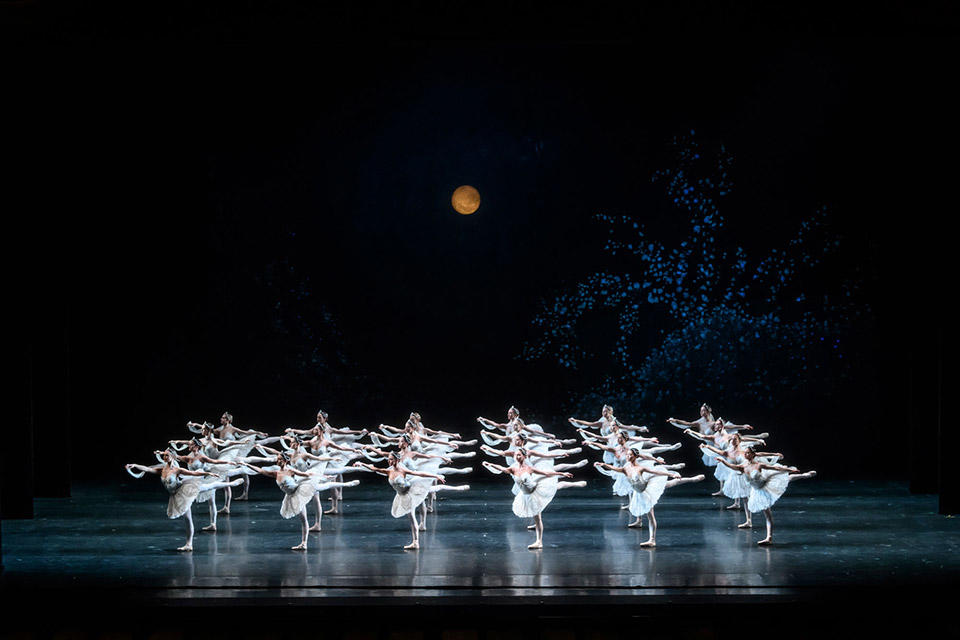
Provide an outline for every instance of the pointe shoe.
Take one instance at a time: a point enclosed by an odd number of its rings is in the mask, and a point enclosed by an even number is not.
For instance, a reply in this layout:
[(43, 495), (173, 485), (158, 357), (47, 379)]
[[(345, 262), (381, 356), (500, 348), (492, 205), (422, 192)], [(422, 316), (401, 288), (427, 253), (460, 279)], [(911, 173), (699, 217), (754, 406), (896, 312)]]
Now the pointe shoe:
[(228, 507), (224, 507), (217, 511), (218, 514), (230, 515), (230, 511)]
[(403, 547), (404, 550), (418, 550), (419, 548), (419, 543), (415, 542), (413, 542)]
[(772, 539), (768, 537), (769, 538), (765, 538), (757, 543), (758, 545), (762, 546), (766, 546), (771, 544), (772, 543)]
[(731, 504), (724, 509), (729, 510), (739, 510), (740, 506), (736, 504)]
[(748, 529), (752, 528), (752, 524), (748, 523), (745, 522), (738, 525), (737, 524), (737, 528), (742, 529)]
[(526, 527), (526, 529), (530, 530), (534, 530), (536, 527), (536, 525), (531, 524)]
[(178, 546), (177, 551), (182, 552), (190, 552), (194, 551), (192, 545), (185, 545), (180, 547), (179, 548)]
[(644, 527), (642, 521), (636, 521), (638, 522), (631, 523), (626, 526), (629, 528), (640, 528)]
[(307, 530), (310, 532), (320, 532), (322, 531), (321, 527), (321, 523), (318, 522), (312, 526)]
[(542, 541), (538, 541), (528, 545), (527, 549), (536, 550), (541, 549), (543, 548)]
[(291, 547), (291, 550), (303, 551), (307, 551), (307, 547), (306, 543), (301, 543), (301, 544)]
[(209, 524), (201, 529), (201, 531), (206, 532), (216, 532), (217, 528), (215, 524)]
[(358, 486), (360, 483), (360, 481), (356, 479), (350, 481), (345, 484), (345, 486), (350, 487)]
[(648, 541), (643, 542), (638, 546), (648, 548), (655, 547), (657, 542), (648, 540)]

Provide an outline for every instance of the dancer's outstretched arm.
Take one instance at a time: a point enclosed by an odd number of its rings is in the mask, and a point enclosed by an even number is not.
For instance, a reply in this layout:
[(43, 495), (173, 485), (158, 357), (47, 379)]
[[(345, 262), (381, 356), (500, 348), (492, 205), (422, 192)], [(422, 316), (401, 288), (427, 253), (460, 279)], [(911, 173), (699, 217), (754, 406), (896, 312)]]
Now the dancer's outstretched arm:
[(276, 479), (277, 475), (277, 471), (263, 469), (246, 462), (241, 463), (247, 467), (262, 475)]
[(574, 453), (578, 453), (581, 451), (579, 449), (575, 449), (571, 451), (542, 452), (530, 451), (528, 452), (529, 456), (533, 457), (544, 458), (563, 458), (568, 457)]
[(385, 458), (389, 455), (389, 452), (383, 450), (373, 445), (360, 444), (359, 448), (371, 451)]
[(366, 429), (359, 430), (341, 429), (337, 429), (332, 427), (328, 427), (331, 433), (342, 435), (365, 435), (370, 432)]
[(456, 439), (460, 439), (460, 434), (458, 433), (444, 432), (446, 431), (432, 429), (422, 425), (424, 431), (433, 435), (447, 436)]
[(646, 442), (659, 443), (658, 437), (650, 437), (632, 436), (627, 438), (627, 442)]
[(134, 463), (130, 463), (125, 465), (126, 470), (138, 470), (145, 473), (159, 474), (164, 465), (163, 464), (148, 466), (138, 464)]
[(429, 443), (449, 446), (454, 449), (457, 449), (459, 445), (455, 443), (441, 441), (424, 436), (420, 434), (420, 441)]
[(478, 417), (477, 420), (479, 422), (483, 425), (488, 428), (494, 427), (502, 429), (506, 429), (507, 423), (498, 423), (489, 419), (482, 417)]
[(497, 456), (505, 457), (510, 457), (513, 452), (511, 451), (504, 451), (493, 448), (486, 445), (481, 445), (479, 448), (490, 455)]
[(411, 452), (411, 456), (415, 458), (436, 459), (440, 459), (444, 462), (448, 463), (451, 462), (451, 458), (445, 456), (434, 454), (425, 453), (417, 452)]
[(715, 447), (707, 444), (703, 444), (699, 448), (709, 450), (714, 453), (721, 456), (725, 456), (726, 452)]
[(552, 435), (542, 430), (536, 429), (531, 427), (525, 423), (521, 423), (521, 429), (540, 436), (547, 437), (553, 437)]
[(314, 432), (314, 428), (308, 429), (304, 429), (286, 428), (284, 431), (285, 434), (306, 435)]
[(328, 440), (327, 442), (327, 446), (341, 451), (350, 452), (356, 452), (357, 448), (355, 447), (343, 446)]
[(382, 432), (390, 431), (389, 432), (400, 434), (404, 432), (404, 430), (388, 425), (380, 423), (379, 428)]
[(352, 466), (359, 468), (385, 476), (389, 476), (389, 468), (380, 468), (370, 464), (361, 462), (362, 461), (355, 461)]
[(785, 456), (781, 453), (771, 452), (760, 452), (754, 451), (755, 455), (761, 457), (775, 457), (782, 460)]
[(667, 423), (679, 428), (693, 427), (698, 423), (694, 422), (686, 421), (670, 417), (666, 421)]
[(177, 468), (175, 471), (176, 473), (189, 476), (206, 476), (219, 477), (219, 474), (211, 472), (205, 471), (195, 471), (183, 468)]
[(657, 462), (661, 464), (665, 464), (665, 460), (662, 458), (653, 456), (640, 452), (638, 456), (639, 458), (643, 459)]
[(572, 478), (573, 474), (568, 472), (564, 472), (549, 470), (542, 470), (535, 467), (531, 467), (532, 472), (541, 475), (549, 477), (557, 477)]
[(752, 441), (763, 442), (767, 438), (769, 438), (770, 434), (766, 432), (758, 434), (752, 436), (741, 436), (741, 439), (747, 441)]
[(591, 440), (586, 439), (582, 441), (584, 445), (597, 450), (602, 450), (610, 452), (615, 452), (615, 448), (605, 445), (603, 445), (598, 442)]
[(568, 420), (571, 424), (584, 426), (591, 427), (595, 428), (601, 426), (601, 421), (586, 421), (574, 418), (575, 417), (569, 417)]
[(635, 425), (626, 425), (622, 424), (618, 419), (617, 422), (621, 429), (632, 431), (637, 431), (635, 432), (642, 433), (649, 432), (649, 428), (645, 426)]
[(577, 429), (577, 432), (581, 434), (582, 437), (586, 440), (592, 440), (590, 441), (598, 440), (605, 437), (598, 434), (587, 431), (583, 429)]
[(481, 464), (490, 471), (494, 473), (503, 473), (512, 474), (513, 472), (512, 467), (506, 467), (485, 461)]
[(434, 479), (443, 485), (445, 482), (445, 478), (441, 475), (415, 471), (407, 469), (404, 469), (402, 473), (421, 477)]
[(718, 457), (717, 460), (720, 463), (735, 471), (743, 473), (745, 469), (745, 465), (734, 464), (727, 461), (725, 457)]
[(712, 437), (701, 434), (688, 428), (689, 429), (684, 429), (684, 433), (701, 441), (707, 443), (713, 443), (715, 442)]
[(767, 464), (761, 463), (760, 466), (761, 469), (790, 472), (794, 473), (799, 472), (799, 469), (795, 467), (776, 464)]

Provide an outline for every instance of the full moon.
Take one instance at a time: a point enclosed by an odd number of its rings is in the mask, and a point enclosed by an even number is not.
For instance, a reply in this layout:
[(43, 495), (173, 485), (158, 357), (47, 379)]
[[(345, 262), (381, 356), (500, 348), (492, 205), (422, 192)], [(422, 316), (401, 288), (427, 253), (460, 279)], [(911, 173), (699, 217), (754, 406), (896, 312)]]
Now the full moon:
[(480, 205), (480, 194), (474, 187), (467, 185), (463, 185), (454, 190), (451, 200), (453, 208), (459, 213), (463, 215), (469, 215), (477, 211)]

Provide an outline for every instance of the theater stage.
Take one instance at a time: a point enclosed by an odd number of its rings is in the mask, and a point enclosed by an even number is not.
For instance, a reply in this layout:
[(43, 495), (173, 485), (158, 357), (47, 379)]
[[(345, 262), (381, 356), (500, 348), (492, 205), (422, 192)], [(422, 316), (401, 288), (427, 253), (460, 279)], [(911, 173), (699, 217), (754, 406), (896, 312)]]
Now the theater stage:
[(935, 496), (911, 496), (903, 483), (798, 481), (775, 507), (774, 545), (757, 547), (764, 533), (763, 516), (756, 517), (753, 531), (737, 530), (742, 514), (724, 510), (728, 500), (709, 497), (713, 481), (669, 489), (656, 509), (659, 527), (656, 550), (639, 548), (648, 531), (625, 528), (629, 518), (603, 478), (592, 479), (587, 488), (562, 490), (545, 512), (544, 550), (528, 551), (533, 535), (510, 510), (509, 482), (477, 478), (471, 492), (445, 495), (428, 519), (419, 552), (401, 549), (410, 539), (406, 520), (389, 517), (392, 492), (382, 479), (362, 474), (362, 486), (346, 489), (343, 515), (323, 517), (323, 532), (311, 534), (308, 552), (290, 551), (300, 537), (299, 523), (279, 516), (280, 492), (268, 479), (255, 479), (250, 502), (234, 502), (231, 514), (220, 518), (217, 534), (199, 532), (207, 522), (207, 505), (194, 505), (197, 531), (192, 554), (174, 551), (184, 540), (184, 525), (165, 517), (166, 495), (156, 479), (121, 479), (113, 486), (79, 486), (71, 499), (37, 499), (35, 520), (3, 522), (3, 597), (7, 603), (45, 598), (80, 618), (177, 608), (182, 616), (186, 610), (293, 607), (336, 607), (343, 630), (361, 624), (378, 629), (389, 623), (374, 612), (416, 603), (431, 607), (437, 620), (455, 619), (477, 630), (491, 624), (487, 614), (503, 618), (539, 616), (577, 619), (578, 629), (596, 619), (643, 615), (665, 624), (705, 624), (718, 612), (748, 611), (754, 616), (817, 614), (837, 610), (882, 612), (886, 604), (931, 607), (956, 596), (960, 573), (960, 520), (937, 515)]

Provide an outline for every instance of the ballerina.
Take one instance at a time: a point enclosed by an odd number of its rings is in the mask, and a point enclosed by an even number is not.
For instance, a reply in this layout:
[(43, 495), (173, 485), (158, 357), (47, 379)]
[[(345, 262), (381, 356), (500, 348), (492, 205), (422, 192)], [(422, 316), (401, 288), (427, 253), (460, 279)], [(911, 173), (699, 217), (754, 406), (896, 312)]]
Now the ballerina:
[(300, 544), (291, 547), (292, 550), (306, 550), (309, 530), (306, 506), (317, 492), (339, 486), (355, 486), (359, 484), (359, 479), (346, 482), (338, 482), (327, 476), (318, 473), (299, 471), (290, 465), (291, 456), (284, 451), (276, 457), (276, 464), (271, 467), (258, 467), (248, 462), (242, 463), (248, 468), (261, 475), (274, 478), (278, 486), (285, 493), (280, 512), (283, 518), (288, 519), (298, 515), (301, 524), (302, 536)]
[[(330, 456), (335, 459), (329, 462), (326, 474), (342, 476), (343, 470), (349, 468), (347, 464), (361, 455), (359, 448), (355, 445), (337, 443), (326, 435), (323, 427), (318, 425), (313, 428), (305, 431), (300, 437), (306, 436), (310, 438), (304, 441), (309, 452), (316, 456)], [(326, 515), (339, 515), (339, 505), (342, 499), (342, 494), (336, 486), (331, 492), (331, 507), (322, 513)], [(294, 436), (289, 434), (282, 437), (281, 444), (286, 448), (291, 448), (286, 445), (287, 440), (293, 440)], [(297, 433), (297, 430), (291, 429), (290, 433)]]
[[(772, 541), (773, 526), (772, 507), (784, 493), (789, 483), (794, 480), (816, 477), (816, 471), (812, 470), (801, 474), (796, 467), (761, 462), (759, 454), (748, 448), (742, 452), (744, 464), (732, 464), (724, 458), (717, 457), (718, 463), (741, 473), (750, 485), (750, 490), (747, 502), (747, 509), (751, 512), (764, 512), (767, 536), (758, 542), (759, 545), (769, 545)], [(745, 522), (738, 528), (748, 528), (752, 525)]]
[(620, 427), (621, 430), (627, 431), (629, 436), (633, 436), (637, 433), (644, 433), (649, 431), (648, 427), (635, 425), (623, 425), (613, 414), (613, 409), (611, 405), (607, 404), (602, 406), (601, 417), (598, 421), (586, 421), (571, 417), (567, 420), (574, 425), (580, 425), (581, 427), (596, 428), (600, 428), (600, 436), (609, 436), (612, 432), (615, 425)]
[(654, 508), (665, 490), (677, 485), (701, 481), (706, 478), (702, 474), (690, 477), (682, 477), (676, 471), (666, 470), (659, 466), (641, 463), (641, 451), (633, 447), (629, 453), (627, 461), (622, 467), (600, 462), (595, 463), (596, 468), (607, 475), (621, 474), (627, 478), (631, 488), (629, 510), (637, 519), (626, 526), (633, 528), (642, 526), (641, 516), (648, 514), (649, 539), (639, 546), (644, 547), (656, 547), (657, 524)]
[[(202, 452), (203, 445), (199, 439), (195, 437), (190, 442), (185, 454), (174, 454), (174, 459), (181, 465), (192, 471), (211, 471), (224, 478), (243, 473), (240, 462), (236, 460), (210, 458)], [(210, 519), (210, 523), (200, 530), (206, 532), (217, 532), (216, 490), (205, 490), (199, 494), (196, 500), (197, 503), (208, 503)]]
[[(401, 458), (398, 452), (393, 451), (388, 454), (387, 461), (388, 467), (382, 468), (359, 461), (354, 462), (354, 466), (387, 477), (389, 483), (396, 493), (391, 509), (391, 515), (395, 518), (400, 518), (407, 514), (410, 518), (412, 538), (411, 542), (403, 547), (406, 551), (419, 549), (419, 537), (420, 525), (417, 520), (416, 511), (429, 494), (444, 490), (465, 491), (469, 489), (469, 485), (448, 486), (443, 475), (413, 470), (401, 464)], [(435, 486), (425, 480), (439, 482)]]
[[(142, 478), (145, 473), (159, 475), (163, 485), (170, 495), (167, 507), (167, 515), (171, 520), (182, 516), (186, 524), (187, 536), (185, 544), (176, 550), (183, 552), (193, 551), (194, 528), (191, 509), (193, 503), (201, 493), (229, 486), (235, 486), (242, 481), (241, 477), (229, 482), (220, 479), (219, 474), (209, 471), (193, 470), (181, 468), (175, 459), (176, 453), (168, 449), (154, 452), (160, 461), (158, 465), (149, 466), (131, 463), (124, 466), (128, 473), (135, 478)], [(202, 477), (217, 478), (212, 481), (200, 481)]]
[[(317, 413), (315, 426), (311, 429), (302, 430), (291, 428), (285, 429), (285, 434), (292, 435), (322, 435), (329, 441), (342, 446), (350, 447), (361, 438), (370, 432), (366, 429), (359, 430), (343, 429), (336, 429), (328, 422), (329, 414), (321, 409)], [(327, 513), (334, 515), (338, 513), (338, 505), (343, 496), (342, 489), (338, 487), (331, 490), (331, 508)], [(311, 530), (320, 531), (318, 523), (315, 530), (312, 526)], [(342, 475), (338, 475), (336, 479), (343, 481)]]
[(402, 434), (408, 425), (412, 425), (419, 433), (434, 437), (438, 439), (461, 440), (460, 434), (427, 428), (423, 423), (420, 414), (412, 411), (405, 425), (404, 429), (400, 429), (384, 424), (379, 425), (380, 430), (386, 433)]
[[(583, 442), (585, 446), (605, 452), (604, 462), (621, 467), (628, 462), (631, 446), (631, 442), (625, 432), (620, 432), (615, 435), (616, 439), (616, 446), (603, 445), (595, 441), (584, 438)], [(648, 453), (644, 453), (642, 447), (634, 447), (639, 451), (638, 459), (644, 462), (659, 463), (664, 469), (671, 470), (683, 469), (685, 465), (682, 463), (667, 465), (664, 459), (649, 454), (674, 449), (672, 445), (648, 449)], [(614, 474), (612, 492), (619, 497), (628, 497), (628, 503), (620, 505), (620, 510), (629, 509), (629, 497), (632, 491), (628, 480), (624, 474)], [(657, 442), (657, 438), (641, 439), (641, 440)], [(607, 454), (613, 457), (610, 461), (606, 459)]]
[[(728, 474), (723, 485), (723, 494), (734, 502), (725, 509), (731, 510), (741, 507), (741, 499), (749, 497), (750, 485), (743, 473), (728, 468)], [(763, 440), (744, 441), (738, 432), (731, 437), (729, 445), (724, 451), (706, 444), (700, 445), (726, 461), (735, 464), (741, 465), (745, 463), (744, 453), (747, 448), (762, 444)], [(774, 464), (783, 458), (783, 453), (765, 452), (754, 451), (758, 460), (763, 463)], [(737, 527), (742, 528), (752, 528), (752, 514), (744, 503), (745, 522)], [(717, 467), (727, 468), (724, 464)]]
[[(218, 439), (214, 434), (214, 428), (208, 423), (204, 423), (200, 429), (200, 438), (195, 437), (190, 440), (170, 440), (169, 445), (177, 452), (189, 447), (194, 440), (199, 440), (201, 452), (206, 456), (217, 460), (221, 463), (226, 463), (231, 460), (238, 460), (247, 456), (256, 444), (253, 436), (247, 436), (239, 440), (228, 440)], [(233, 497), (232, 492), (233, 485), (229, 485), (224, 490), (224, 505), (218, 513), (229, 515)], [(245, 486), (249, 486), (249, 476), (244, 473), (241, 483)]]
[[(545, 469), (540, 469), (527, 463), (528, 453), (522, 446), (513, 452), (514, 464), (510, 466), (502, 466), (484, 461), (483, 466), (493, 473), (498, 474), (504, 473), (511, 475), (518, 490), (513, 501), (513, 513), (522, 518), (533, 517), (536, 534), (536, 541), (529, 545), (527, 549), (542, 549), (543, 528), (542, 511), (548, 506), (559, 489), (586, 486), (586, 481), (560, 482), (557, 478), (573, 478), (572, 473)], [(542, 476), (537, 479), (535, 475)]]
[[(715, 448), (725, 451), (729, 448), (732, 436), (740, 430), (750, 430), (754, 427), (747, 425), (737, 425), (725, 421), (721, 418), (715, 421), (711, 427), (711, 433), (707, 435), (701, 434), (691, 429), (685, 429), (684, 433), (700, 441), (711, 445)], [(713, 475), (719, 483), (719, 489), (710, 495), (714, 496), (724, 495), (724, 485), (730, 473), (728, 468), (716, 463), (715, 454), (712, 450), (700, 448), (704, 456), (710, 456), (713, 463), (714, 470)], [(755, 436), (743, 436), (744, 440), (763, 443), (763, 439), (769, 437), (769, 433), (762, 433)]]
[(498, 423), (484, 417), (478, 417), (477, 420), (485, 429), (492, 430), (499, 429), (504, 431), (505, 435), (510, 436), (519, 431), (526, 431), (531, 434), (542, 437), (555, 437), (543, 431), (537, 424), (526, 425), (520, 417), (519, 411), (515, 406), (511, 406), (507, 412), (507, 422), (503, 423)]

